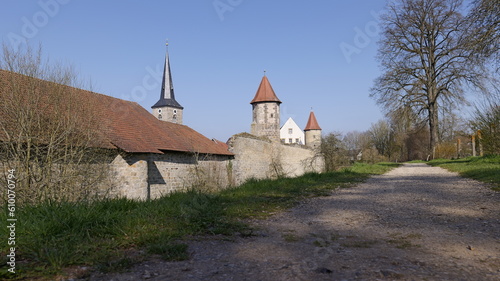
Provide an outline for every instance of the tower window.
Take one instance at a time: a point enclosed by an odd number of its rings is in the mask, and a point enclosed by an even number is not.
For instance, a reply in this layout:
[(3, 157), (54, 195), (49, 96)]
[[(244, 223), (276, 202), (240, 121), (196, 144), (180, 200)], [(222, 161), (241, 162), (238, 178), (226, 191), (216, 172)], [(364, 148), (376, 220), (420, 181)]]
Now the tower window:
[(273, 118), (274, 116), (273, 112), (272, 114), (271, 112), (270, 117)]
[(162, 120), (162, 114), (160, 114), (162, 113), (158, 114), (158, 119), (161, 120)]
[(289, 128), (288, 131), (289, 134), (293, 134), (293, 128)]

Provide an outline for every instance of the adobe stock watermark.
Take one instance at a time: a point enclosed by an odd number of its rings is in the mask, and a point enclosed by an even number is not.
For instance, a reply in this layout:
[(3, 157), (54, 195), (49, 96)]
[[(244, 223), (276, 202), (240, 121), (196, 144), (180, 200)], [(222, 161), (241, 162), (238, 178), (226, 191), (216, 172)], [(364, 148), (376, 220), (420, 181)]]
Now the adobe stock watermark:
[(8, 170), (6, 186), (7, 188), (7, 217), (8, 239), (7, 243), (9, 247), (8, 246), (7, 263), (8, 266), (7, 271), (10, 273), (16, 273), (16, 224), (17, 220), (16, 213), (16, 180), (15, 169)]
[(220, 21), (224, 21), (225, 17), (224, 16), (225, 13), (230, 12), (234, 12), (235, 8), (242, 4), (244, 0), (214, 0), (212, 4), (220, 20)]
[(352, 44), (346, 42), (342, 42), (339, 46), (348, 64), (352, 62), (352, 56), (356, 54), (360, 54), (364, 48), (368, 47), (379, 35), (380, 27), (379, 29), (380, 16), (382, 13), (382, 11), (376, 12), (372, 10), (370, 13), (374, 19), (365, 24), (364, 28), (354, 27), (354, 31), (355, 33), (353, 39)]
[(110, 110), (116, 113), (121, 117), (125, 117), (129, 113), (128, 108), (120, 101), (123, 100), (131, 101), (139, 103), (145, 100), (149, 93), (161, 85), (163, 76), (163, 67), (158, 63), (155, 68), (149, 66), (145, 67), (146, 74), (143, 77), (141, 81), (142, 83), (132, 88), (129, 94), (121, 94), (119, 100), (117, 99), (112, 102), (110, 106)]
[(49, 23), (50, 19), (55, 17), (60, 11), (61, 6), (68, 4), (72, 0), (38, 0), (38, 5), (41, 9), (36, 12), (30, 17), (21, 17), (22, 25), (21, 29), (19, 33), (11, 32), (7, 33), (7, 37), (12, 47), (17, 50), (23, 44), (27, 45), (27, 40), (35, 37), (39, 33), (40, 29), (44, 27)]
[[(155, 69), (149, 66), (148, 65), (145, 69), (147, 73), (142, 79), (142, 84), (134, 87), (131, 91), (131, 95), (132, 101), (139, 102), (144, 100), (148, 94), (148, 92), (152, 91), (159, 86), (161, 86), (163, 75), (163, 67), (159, 64), (157, 64)], [(128, 95), (124, 95), (124, 99), (128, 100), (129, 99)]]

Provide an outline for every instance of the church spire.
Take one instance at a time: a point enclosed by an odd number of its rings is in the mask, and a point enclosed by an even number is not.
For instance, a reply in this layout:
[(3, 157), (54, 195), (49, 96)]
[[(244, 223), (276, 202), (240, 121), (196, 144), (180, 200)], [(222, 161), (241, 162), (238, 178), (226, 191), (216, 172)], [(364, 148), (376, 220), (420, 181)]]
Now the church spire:
[(159, 101), (151, 108), (167, 106), (183, 109), (183, 108), (175, 99), (174, 88), (173, 86), (169, 60), (168, 49), (168, 43), (166, 43), (167, 49), (165, 57), (164, 72), (163, 71), (162, 87)]
[(152, 106), (153, 113), (158, 119), (171, 122), (178, 123), (182, 123), (182, 113), (183, 107), (176, 101), (174, 91), (170, 67), (168, 49), (168, 41), (166, 44), (167, 48), (165, 58), (164, 69), (163, 73), (162, 86), (160, 94), (160, 98), (156, 104)]

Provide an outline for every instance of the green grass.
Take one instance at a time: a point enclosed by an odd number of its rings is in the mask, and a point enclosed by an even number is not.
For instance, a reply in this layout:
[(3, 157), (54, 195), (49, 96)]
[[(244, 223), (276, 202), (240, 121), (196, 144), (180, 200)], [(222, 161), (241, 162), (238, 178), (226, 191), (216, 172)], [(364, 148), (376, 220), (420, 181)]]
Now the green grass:
[[(9, 246), (5, 240), (0, 246), (0, 279), (37, 280), (51, 279), (55, 274), (61, 274), (63, 269), (73, 266), (86, 266), (102, 271), (122, 271), (151, 255), (158, 255), (164, 259), (174, 261), (189, 259), (187, 246), (181, 240), (198, 235), (251, 235), (252, 231), (244, 219), (251, 218), (264, 218), (276, 212), (292, 207), (301, 200), (308, 197), (328, 195), (334, 188), (344, 188), (365, 180), (372, 174), (382, 174), (398, 165), (390, 163), (381, 163), (376, 165), (358, 164), (337, 172), (320, 174), (312, 173), (296, 178), (284, 178), (276, 180), (251, 180), (238, 187), (227, 189), (215, 194), (208, 194), (193, 190), (181, 193), (174, 193), (158, 199), (142, 202), (125, 199), (113, 199), (90, 202), (71, 203), (63, 202), (48, 202), (34, 206), (18, 206), (16, 213), (16, 275), (7, 273), (6, 256)], [(0, 214), (0, 221), (7, 222), (7, 210), (5, 206)], [(7, 227), (1, 227), (0, 237), (7, 237)]]
[(500, 155), (489, 155), (491, 156), (477, 157), (470, 157), (456, 160), (440, 159), (433, 160), (428, 162), (429, 165), (442, 167), (454, 172), (458, 172), (462, 176), (478, 180), (492, 185), (492, 189), (500, 191)]

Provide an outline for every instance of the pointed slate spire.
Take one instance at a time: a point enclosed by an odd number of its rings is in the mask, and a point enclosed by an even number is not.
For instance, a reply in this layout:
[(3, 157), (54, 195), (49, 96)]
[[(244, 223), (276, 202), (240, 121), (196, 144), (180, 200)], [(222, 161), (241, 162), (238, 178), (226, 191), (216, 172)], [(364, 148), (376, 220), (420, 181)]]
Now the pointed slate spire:
[(315, 112), (311, 111), (310, 114), (307, 124), (304, 130), (304, 131), (315, 130), (321, 130), (321, 129), (318, 123), (314, 113)]
[(152, 108), (165, 107), (170, 107), (174, 108), (183, 109), (183, 108), (175, 99), (174, 91), (171, 74), (170, 67), (168, 51), (168, 42), (167, 45), (167, 49), (165, 59), (164, 69), (162, 83), (162, 87), (159, 100), (156, 104), (152, 106)]
[(280, 105), (282, 103), (276, 95), (269, 81), (265, 75), (264, 75), (255, 96), (251, 102), (250, 103), (252, 104), (260, 102), (276, 102)]

